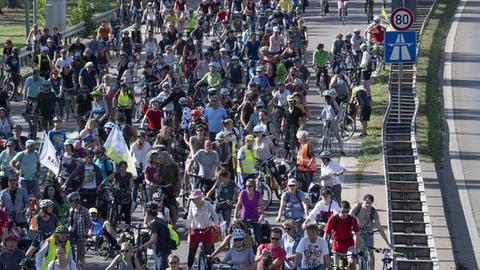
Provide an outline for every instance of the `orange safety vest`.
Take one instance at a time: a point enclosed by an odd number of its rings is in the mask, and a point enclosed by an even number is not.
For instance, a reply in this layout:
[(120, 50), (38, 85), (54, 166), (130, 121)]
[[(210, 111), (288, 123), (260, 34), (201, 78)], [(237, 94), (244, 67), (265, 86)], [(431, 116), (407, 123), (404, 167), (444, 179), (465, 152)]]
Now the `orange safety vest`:
[[(299, 170), (304, 171), (314, 171), (317, 169), (315, 157), (309, 157), (308, 154), (309, 141), (305, 143), (301, 144), (297, 156), (297, 162), (300, 166), (298, 168)], [(306, 166), (301, 166), (301, 165), (305, 165)]]

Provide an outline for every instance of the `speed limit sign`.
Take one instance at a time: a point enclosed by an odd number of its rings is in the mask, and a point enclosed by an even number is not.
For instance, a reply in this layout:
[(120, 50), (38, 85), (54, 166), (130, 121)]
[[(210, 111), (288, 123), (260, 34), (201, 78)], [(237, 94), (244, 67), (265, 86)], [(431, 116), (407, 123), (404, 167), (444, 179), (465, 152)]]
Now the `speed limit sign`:
[(391, 15), (390, 19), (390, 23), (394, 29), (400, 31), (404, 31), (409, 29), (413, 23), (414, 19), (414, 16), (410, 9), (403, 7), (399, 7), (394, 10)]

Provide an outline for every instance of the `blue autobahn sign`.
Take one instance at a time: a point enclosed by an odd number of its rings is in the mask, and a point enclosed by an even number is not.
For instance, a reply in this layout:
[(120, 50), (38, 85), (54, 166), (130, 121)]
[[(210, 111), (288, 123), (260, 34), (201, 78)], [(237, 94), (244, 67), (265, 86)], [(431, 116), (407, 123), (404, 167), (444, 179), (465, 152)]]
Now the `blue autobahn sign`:
[(416, 48), (417, 44), (416, 39), (416, 31), (388, 31), (385, 32), (384, 47), (384, 63), (416, 63)]

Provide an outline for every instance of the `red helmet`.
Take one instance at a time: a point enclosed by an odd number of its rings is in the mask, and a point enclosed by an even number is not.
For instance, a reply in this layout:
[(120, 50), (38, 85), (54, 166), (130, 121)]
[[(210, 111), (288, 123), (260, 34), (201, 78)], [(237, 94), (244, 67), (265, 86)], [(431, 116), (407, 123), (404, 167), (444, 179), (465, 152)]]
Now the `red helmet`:
[(56, 68), (52, 68), (50, 72), (50, 74), (58, 74), (59, 72), (60, 71)]
[(195, 109), (191, 111), (191, 115), (194, 116), (201, 116), (202, 114), (203, 113), (199, 110), (197, 109)]
[(12, 40), (9, 38), (7, 38), (4, 43), (9, 45), (12, 44)]

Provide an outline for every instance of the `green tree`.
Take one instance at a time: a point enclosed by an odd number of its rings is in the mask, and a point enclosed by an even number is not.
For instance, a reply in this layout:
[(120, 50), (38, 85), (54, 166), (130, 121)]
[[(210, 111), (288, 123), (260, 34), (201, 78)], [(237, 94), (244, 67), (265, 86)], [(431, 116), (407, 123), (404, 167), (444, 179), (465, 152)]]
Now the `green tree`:
[(94, 32), (96, 27), (93, 18), (93, 11), (90, 6), (85, 0), (78, 0), (77, 5), (77, 7), (73, 9), (70, 15), (68, 23), (69, 27), (85, 21), (85, 25), (84, 36), (88, 36), (90, 34)]
[(45, 26), (45, 10), (47, 2), (47, 0), (37, 0), (37, 25), (42, 26), (42, 27)]

